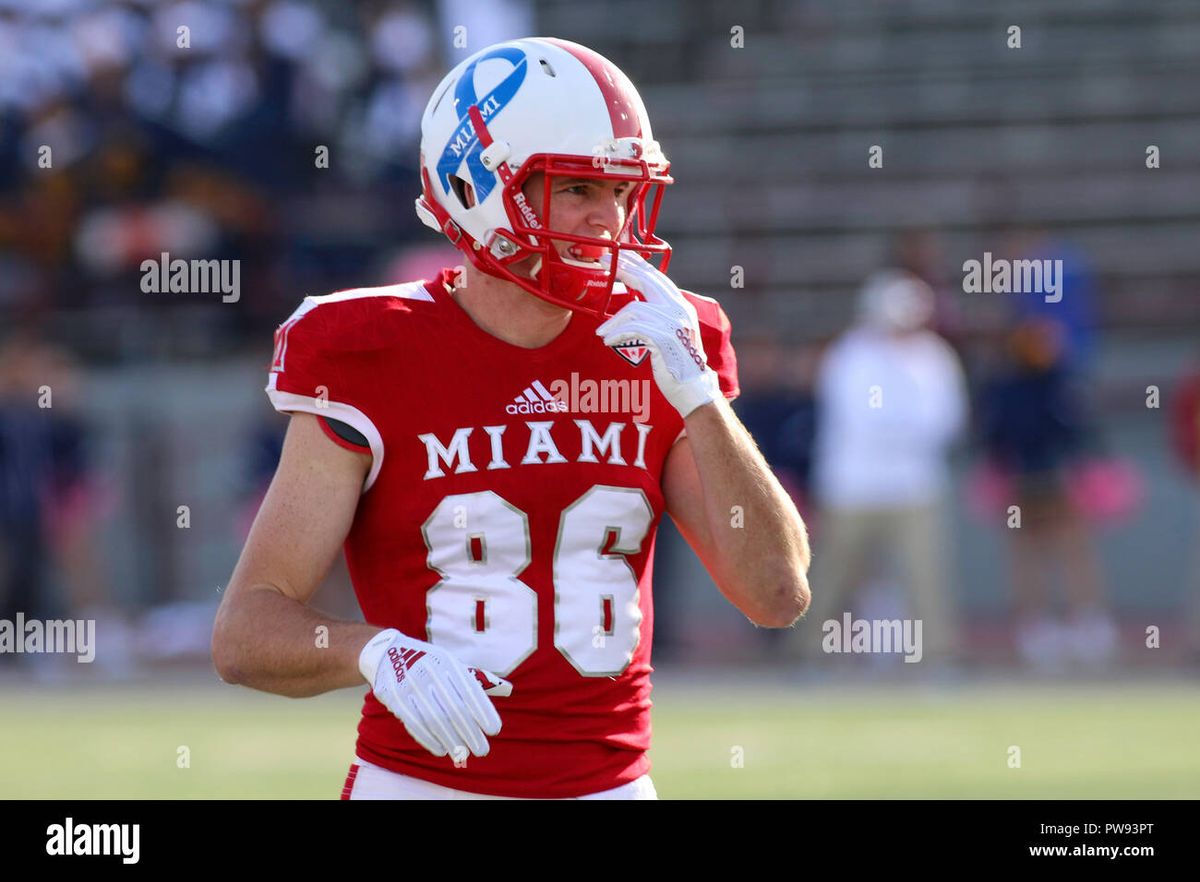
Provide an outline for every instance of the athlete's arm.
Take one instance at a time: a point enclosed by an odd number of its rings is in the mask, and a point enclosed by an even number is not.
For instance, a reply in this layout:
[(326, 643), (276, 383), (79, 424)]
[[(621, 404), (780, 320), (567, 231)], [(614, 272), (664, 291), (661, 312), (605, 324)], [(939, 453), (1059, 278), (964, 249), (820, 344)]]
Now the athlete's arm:
[(217, 671), (224, 681), (290, 697), (304, 697), (364, 683), (358, 666), (361, 649), (381, 628), (362, 623), (340, 621), (307, 606), (341, 547), (353, 521), (364, 481), (373, 460), (369, 453), (356, 453), (330, 441), (311, 414), (292, 414), (280, 462), (218, 610), (212, 640), (212, 654)]
[(687, 435), (675, 443), (664, 464), (663, 487), (668, 513), (713, 578), (722, 594), (752, 621), (762, 627), (789, 627), (804, 613), (812, 599), (806, 576), (811, 557), (804, 523), (789, 496), (776, 479), (749, 434), (723, 397), (694, 410), (686, 418)]

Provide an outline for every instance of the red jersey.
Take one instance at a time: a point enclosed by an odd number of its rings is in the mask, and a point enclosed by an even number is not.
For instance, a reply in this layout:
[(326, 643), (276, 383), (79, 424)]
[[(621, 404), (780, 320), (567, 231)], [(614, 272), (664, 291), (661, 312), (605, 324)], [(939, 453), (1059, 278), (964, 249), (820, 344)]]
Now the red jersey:
[[(485, 757), (468, 756), (465, 765), (427, 752), (368, 690), (356, 743), (359, 756), (379, 766), (455, 789), (501, 796), (552, 798), (573, 797), (617, 787), (649, 771), (652, 612), (651, 575), (655, 533), (665, 505), (661, 483), (665, 458), (684, 430), (684, 421), (658, 390), (645, 347), (610, 348), (594, 333), (601, 320), (574, 312), (564, 332), (542, 348), (527, 349), (504, 342), (479, 328), (449, 293), (454, 271), (444, 269), (440, 279), (308, 297), (279, 330), (267, 391), (276, 410), (305, 412), (346, 422), (367, 437), (374, 458), (344, 551), (365, 621), (443, 646), (460, 660), (511, 680), (511, 696), (491, 698), (504, 724)], [(715, 300), (684, 292), (698, 312), (704, 348), (727, 398), (739, 393), (728, 318)]]

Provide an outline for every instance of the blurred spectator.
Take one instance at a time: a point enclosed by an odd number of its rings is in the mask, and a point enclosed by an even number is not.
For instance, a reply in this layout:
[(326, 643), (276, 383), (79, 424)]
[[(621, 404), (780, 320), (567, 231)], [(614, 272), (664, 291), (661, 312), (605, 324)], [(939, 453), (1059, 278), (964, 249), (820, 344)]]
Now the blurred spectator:
[[(1171, 442), (1178, 459), (1194, 486), (1200, 485), (1200, 365), (1189, 368), (1179, 380), (1171, 403)], [(1188, 649), (1194, 662), (1200, 663), (1200, 542), (1193, 542), (1193, 560), (1184, 574), (1185, 596), (1188, 607), (1185, 611), (1188, 627)]]
[[(0, 618), (12, 621), (19, 611), (29, 618), (95, 619), (98, 633), (104, 641), (104, 651), (96, 654), (96, 664), (112, 673), (128, 669), (128, 623), (101, 579), (96, 537), (103, 506), (89, 462), (87, 427), (74, 415), (75, 371), (64, 352), (29, 335), (14, 335), (0, 344)], [(25, 658), (0, 653), (0, 661)], [(63, 587), (62, 594), (52, 590), (56, 581)]]
[(947, 585), (948, 555), (942, 502), (948, 484), (947, 449), (964, 426), (967, 412), (966, 386), (959, 361), (946, 341), (925, 326), (932, 316), (933, 294), (928, 285), (907, 273), (888, 271), (869, 278), (862, 291), (858, 323), (832, 344), (819, 371), (817, 386), (818, 426), (814, 465), (814, 489), (819, 512), (816, 528), (812, 606), (803, 627), (803, 655), (820, 656), (822, 622), (841, 615), (849, 596), (871, 575), (867, 566), (880, 550), (897, 556), (910, 601), (910, 615), (922, 621), (923, 657), (933, 662), (947, 660), (957, 651), (957, 613)]
[(777, 476), (803, 514), (808, 506), (810, 469), (816, 417), (812, 386), (814, 366), (813, 349), (806, 347), (788, 350), (772, 334), (744, 338), (739, 343), (739, 377), (742, 393), (733, 406)]
[(891, 243), (890, 266), (914, 276), (927, 284), (934, 293), (934, 310), (929, 327), (957, 347), (962, 345), (966, 330), (961, 305), (961, 277), (951, 277), (940, 238), (934, 230), (921, 228), (902, 230)]
[[(1090, 425), (1079, 375), (1070, 365), (1069, 328), (1061, 322), (1037, 317), (1021, 319), (1007, 338), (1008, 362), (983, 388), (980, 404), (980, 423), (989, 462), (1011, 481), (1011, 504), (1019, 505), (1020, 527), (1008, 529), (1017, 620), (1016, 641), (1020, 659), (1037, 667), (1052, 668), (1069, 659), (1099, 663), (1112, 657), (1117, 647), (1117, 632), (1105, 600), (1098, 558), (1076, 496), (1071, 493), (1072, 473), (1088, 453)], [(1069, 620), (1063, 625), (1052, 616), (1053, 585), (1061, 581), (1065, 589)]]
[(1061, 261), (1061, 299), (1056, 301), (1034, 294), (1015, 295), (1011, 300), (1019, 318), (1051, 322), (1060, 326), (1059, 358), (1065, 366), (1079, 372), (1086, 371), (1090, 365), (1094, 348), (1096, 287), (1089, 261), (1083, 251), (1068, 242), (1056, 238), (1046, 231), (1032, 228), (1017, 230), (1009, 235), (1005, 247), (1009, 257), (1015, 260), (1042, 260)]
[(1200, 367), (1190, 367), (1179, 379), (1171, 404), (1171, 441), (1176, 456), (1190, 478), (1200, 482)]
[(55, 410), (38, 407), (38, 387), (48, 382), (42, 371), (42, 351), (32, 339), (14, 336), (0, 344), (0, 565), (0, 618), (11, 620), (19, 610), (31, 617), (45, 617), (56, 609), (48, 593), (46, 498), (57, 488), (67, 488), (77, 479), (81, 462), (76, 427), (58, 420)]

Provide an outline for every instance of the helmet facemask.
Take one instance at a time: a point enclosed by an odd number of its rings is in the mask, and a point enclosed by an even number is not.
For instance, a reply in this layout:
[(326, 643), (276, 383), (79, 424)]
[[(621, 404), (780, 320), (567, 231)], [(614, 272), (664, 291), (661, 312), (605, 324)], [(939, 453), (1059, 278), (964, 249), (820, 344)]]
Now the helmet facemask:
[[(654, 233), (664, 188), (672, 179), (639, 160), (602, 164), (591, 159), (567, 155), (541, 154), (529, 158), (504, 186), (503, 198), (510, 225), (508, 230), (497, 231), (482, 251), (499, 265), (497, 269), (520, 270), (509, 279), (534, 295), (560, 306), (601, 316), (609, 315), (608, 307), (616, 278), (618, 252), (625, 250), (636, 251), (648, 258), (661, 253), (663, 270), (668, 267), (671, 247)], [(610, 183), (629, 182), (628, 192), (622, 196), (624, 211), (623, 223), (612, 238), (568, 232), (557, 225), (552, 203), (555, 187), (565, 179)], [(526, 196), (526, 183), (537, 173), (543, 174), (540, 204), (532, 206)]]

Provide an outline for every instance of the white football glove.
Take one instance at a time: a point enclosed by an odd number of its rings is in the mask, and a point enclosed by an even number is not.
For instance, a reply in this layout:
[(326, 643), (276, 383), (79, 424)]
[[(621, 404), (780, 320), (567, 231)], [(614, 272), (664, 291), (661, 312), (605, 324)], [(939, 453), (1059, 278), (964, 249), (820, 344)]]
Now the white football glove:
[(466, 665), (444, 649), (406, 635), (395, 629), (387, 629), (378, 634), (364, 646), (359, 658), (359, 669), (377, 697), (404, 725), (415, 740), (437, 757), (451, 755), (455, 760), (466, 759), (466, 749), (477, 756), (484, 756), (491, 750), (485, 735), (497, 735), (501, 728), (501, 720), (488, 695), (506, 696), (512, 693), (512, 684), (487, 672)]
[(717, 399), (721, 394), (716, 372), (708, 365), (702, 342), (696, 310), (668, 277), (636, 253), (620, 251), (617, 278), (629, 287), (641, 292), (646, 301), (632, 301), (596, 329), (607, 346), (637, 341), (649, 348), (655, 380), (664, 395), (683, 418), (694, 410)]

